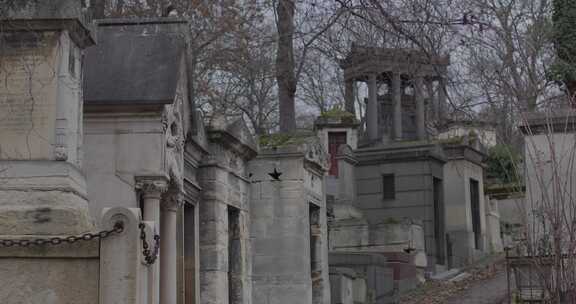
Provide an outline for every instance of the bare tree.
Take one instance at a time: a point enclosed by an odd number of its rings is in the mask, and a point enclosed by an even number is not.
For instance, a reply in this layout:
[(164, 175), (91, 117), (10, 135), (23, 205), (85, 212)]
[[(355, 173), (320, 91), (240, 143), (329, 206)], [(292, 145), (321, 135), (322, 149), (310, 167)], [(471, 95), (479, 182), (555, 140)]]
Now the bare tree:
[[(548, 71), (553, 57), (550, 33), (551, 25), (551, 0), (524, 1), (520, 0), (486, 0), (446, 1), (407, 0), (403, 1), (387, 0), (337, 0), (356, 19), (374, 29), (371, 35), (375, 46), (416, 48), (431, 55), (451, 54), (452, 64), (449, 71), (448, 99), (452, 115), (476, 118), (478, 112), (482, 110), (484, 118), (497, 123), (500, 137), (505, 142), (519, 137), (514, 126), (521, 112), (549, 106), (551, 100), (557, 100), (558, 90), (548, 78)], [(357, 33), (361, 27), (354, 27), (351, 37), (360, 42), (368, 40)]]
[[(299, 79), (306, 63), (308, 53), (314, 43), (334, 25), (342, 15), (344, 11), (321, 1), (299, 2), (299, 9), (295, 0), (278, 0), (275, 10), (278, 38), (276, 64), (276, 74), (278, 86), (280, 125), (280, 132), (290, 132), (296, 129), (295, 102)], [(295, 41), (297, 42), (298, 56), (295, 55)], [(298, 21), (298, 31), (294, 24)]]
[(266, 134), (275, 129), (277, 125), (278, 102), (274, 69), (274, 49), (273, 38), (266, 35), (271, 29), (270, 24), (260, 26), (253, 26), (231, 44), (229, 52), (220, 52), (225, 59), (219, 60), (211, 67), (215, 72), (209, 89), (211, 97), (204, 100), (203, 107), (214, 107), (218, 112), (230, 115), (244, 116), (257, 135)]

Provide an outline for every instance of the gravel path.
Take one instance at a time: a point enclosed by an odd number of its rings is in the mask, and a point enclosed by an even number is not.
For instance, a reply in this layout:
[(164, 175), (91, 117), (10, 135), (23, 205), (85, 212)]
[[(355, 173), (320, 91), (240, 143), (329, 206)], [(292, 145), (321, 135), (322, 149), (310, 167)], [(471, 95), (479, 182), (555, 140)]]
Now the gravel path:
[(501, 304), (505, 302), (507, 290), (506, 272), (502, 272), (489, 279), (473, 283), (466, 289), (448, 299), (446, 304)]
[(423, 285), (403, 295), (400, 300), (400, 304), (504, 304), (507, 296), (507, 285), (505, 267), (502, 259), (497, 257), (495, 260), (480, 264), (467, 271), (472, 275), (457, 282), (441, 281), (428, 281)]

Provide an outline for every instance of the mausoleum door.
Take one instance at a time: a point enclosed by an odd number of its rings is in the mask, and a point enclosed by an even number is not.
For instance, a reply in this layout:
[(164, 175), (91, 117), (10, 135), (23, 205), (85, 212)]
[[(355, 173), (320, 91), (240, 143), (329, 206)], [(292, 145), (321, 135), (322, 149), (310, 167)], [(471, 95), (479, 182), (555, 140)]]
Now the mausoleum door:
[(330, 159), (330, 168), (329, 175), (338, 177), (338, 163), (336, 159), (340, 145), (346, 145), (346, 132), (328, 132), (328, 140)]

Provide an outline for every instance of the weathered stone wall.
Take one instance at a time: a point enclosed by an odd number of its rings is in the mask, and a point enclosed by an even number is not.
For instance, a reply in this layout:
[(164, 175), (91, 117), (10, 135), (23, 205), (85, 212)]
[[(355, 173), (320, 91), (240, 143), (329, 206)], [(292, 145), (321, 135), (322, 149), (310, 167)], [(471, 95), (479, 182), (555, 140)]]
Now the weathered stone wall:
[(353, 269), (333, 267), (330, 270), (330, 278), (331, 300), (331, 304), (347, 304), (364, 303), (362, 296), (366, 296), (366, 290), (357, 287), (359, 281), (364, 281), (364, 278), (358, 277)]
[[(520, 128), (524, 134), (524, 175), (526, 188), (524, 202), (518, 205), (522, 221), (526, 225), (522, 229), (529, 232), (525, 239), (532, 247), (539, 248), (544, 243), (552, 242), (550, 237), (553, 225), (549, 222), (557, 222), (559, 218), (553, 214), (572, 214), (576, 207), (573, 202), (574, 193), (573, 192), (576, 187), (576, 179), (574, 179), (574, 147), (576, 143), (576, 112), (572, 109), (559, 109), (551, 111), (536, 113), (527, 113), (523, 115), (524, 119)], [(571, 233), (560, 233), (569, 237)], [(569, 229), (564, 226), (559, 229)]]
[[(330, 300), (327, 242), (326, 212), (323, 176), (323, 163), (307, 161), (305, 152), (299, 151), (296, 146), (283, 147), (278, 151), (265, 151), (257, 159), (250, 162), (250, 171), (253, 175), (252, 179), (250, 204), (252, 212), (251, 237), (253, 244), (253, 303), (258, 304), (270, 304), (274, 303), (285, 304), (299, 303), (306, 304), (327, 304)], [(268, 174), (273, 173), (275, 169), (282, 173), (277, 180)], [(309, 152), (312, 154), (321, 153), (321, 149)]]
[[(92, 228), (88, 215), (84, 177), (78, 170), (81, 164), (81, 125), (80, 48), (69, 38), (72, 34), (62, 26), (46, 20), (34, 23), (14, 22), (13, 26), (28, 26), (29, 31), (11, 31), (5, 28), (0, 34), (0, 40), (2, 48), (0, 77), (4, 80), (0, 86), (0, 142), (0, 217), (5, 219), (0, 226), (0, 234), (31, 235), (82, 233)], [(33, 31), (34, 26), (49, 26), (53, 30)]]
[[(573, 133), (560, 131), (556, 133), (537, 134), (525, 136), (524, 154), (525, 158), (526, 194), (524, 204), (521, 208), (524, 212), (524, 221), (533, 226), (526, 229), (532, 232), (530, 236), (534, 243), (546, 233), (541, 225), (536, 223), (540, 223), (542, 210), (549, 212), (555, 208), (554, 204), (571, 201), (572, 189), (576, 189), (576, 179), (573, 178), (574, 172), (573, 166), (574, 158), (573, 152), (576, 141)], [(576, 208), (570, 205), (566, 205), (564, 212), (570, 212)]]
[(66, 30), (59, 32), (4, 32), (0, 38), (2, 46), (2, 55), (0, 59), (3, 68), (0, 72), (0, 77), (4, 80), (0, 86), (0, 94), (5, 97), (0, 102), (0, 158), (18, 160), (28, 159), (45, 160), (53, 159), (60, 160), (67, 160), (73, 163), (79, 162), (79, 148), (81, 129), (79, 127), (81, 106), (80, 71), (80, 52), (70, 39)]
[(209, 153), (200, 165), (200, 184), (203, 190), (199, 213), (200, 223), (200, 298), (202, 304), (248, 304), (252, 302), (251, 286), (252, 258), (251, 244), (249, 240), (249, 227), (251, 219), (251, 207), (248, 201), (249, 183), (247, 169), (247, 162), (255, 153), (255, 149), (247, 139), (248, 134), (243, 125), (238, 125), (222, 123), (221, 125), (213, 125), (208, 132), (209, 143), (208, 148)]
[(73, 257), (66, 255), (59, 257), (44, 253), (42, 257), (30, 257), (29, 250), (21, 248), (21, 252), (25, 252), (21, 258), (15, 257), (0, 258), (0, 271), (2, 275), (0, 293), (2, 303), (11, 304), (29, 303), (34, 304), (72, 304), (76, 303), (99, 304), (98, 285), (99, 262), (96, 250), (95, 256)]
[[(330, 263), (332, 269), (351, 269), (359, 279), (353, 281), (353, 293), (354, 303), (385, 304), (394, 303), (393, 297), (395, 290), (394, 274), (395, 270), (389, 267), (387, 258), (383, 255), (376, 253), (358, 253), (335, 252), (330, 254)], [(334, 299), (340, 299), (337, 295)], [(340, 283), (337, 279), (336, 284)]]
[[(354, 205), (364, 213), (369, 225), (377, 225), (391, 219), (397, 219), (408, 218), (421, 221), (423, 225), (425, 237), (425, 245), (429, 267), (434, 267), (436, 259), (436, 237), (434, 233), (435, 218), (434, 213), (434, 200), (433, 177), (443, 181), (442, 162), (433, 159), (429, 160), (423, 160), (416, 157), (412, 160), (407, 157), (405, 161), (376, 161), (362, 155), (363, 151), (358, 149), (357, 153), (359, 162), (356, 168), (356, 187), (358, 195)], [(385, 174), (394, 174), (395, 180), (395, 199), (383, 200), (383, 181), (382, 176)], [(443, 219), (440, 219), (441, 230), (445, 229)], [(442, 234), (440, 243), (445, 243)], [(443, 208), (442, 199), (440, 208)]]
[[(479, 165), (464, 159), (460, 160), (452, 160), (447, 162), (444, 167), (444, 176), (445, 180), (444, 187), (446, 210), (446, 231), (450, 236), (450, 240), (452, 244), (453, 266), (457, 267), (465, 265), (480, 257), (485, 253), (486, 245), (486, 233), (487, 225), (486, 220), (484, 186), (484, 169)], [(481, 230), (479, 243), (480, 247), (476, 250), (475, 245), (475, 238), (473, 229), (470, 184), (471, 178), (479, 183), (479, 202), (480, 224)]]
[(130, 113), (118, 113), (114, 115), (105, 112), (103, 113), (86, 113), (84, 125), (85, 133), (85, 159), (84, 164), (87, 180), (91, 214), (95, 216), (101, 213), (102, 208), (121, 206), (126, 207), (139, 207), (136, 195), (135, 176), (166, 176), (167, 172), (164, 159), (166, 142), (160, 114), (152, 113), (148, 115), (134, 115)]

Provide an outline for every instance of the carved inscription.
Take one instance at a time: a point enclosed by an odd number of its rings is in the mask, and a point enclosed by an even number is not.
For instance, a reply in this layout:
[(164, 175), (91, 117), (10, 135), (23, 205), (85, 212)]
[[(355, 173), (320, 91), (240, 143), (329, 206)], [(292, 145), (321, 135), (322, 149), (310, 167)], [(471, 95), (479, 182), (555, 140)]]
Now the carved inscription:
[(0, 119), (0, 127), (3, 133), (7, 132), (24, 135), (27, 133), (39, 128), (46, 128), (49, 124), (48, 118), (46, 114), (49, 105), (45, 103), (39, 102), (30, 98), (28, 99), (11, 96), (6, 98), (0, 99), (0, 111), (2, 115)]
[(56, 106), (57, 62), (58, 54), (57, 36), (47, 34), (40, 38), (41, 43), (30, 45), (16, 42), (0, 52), (0, 158), (20, 159), (25, 158), (49, 158), (51, 143), (53, 139)]

